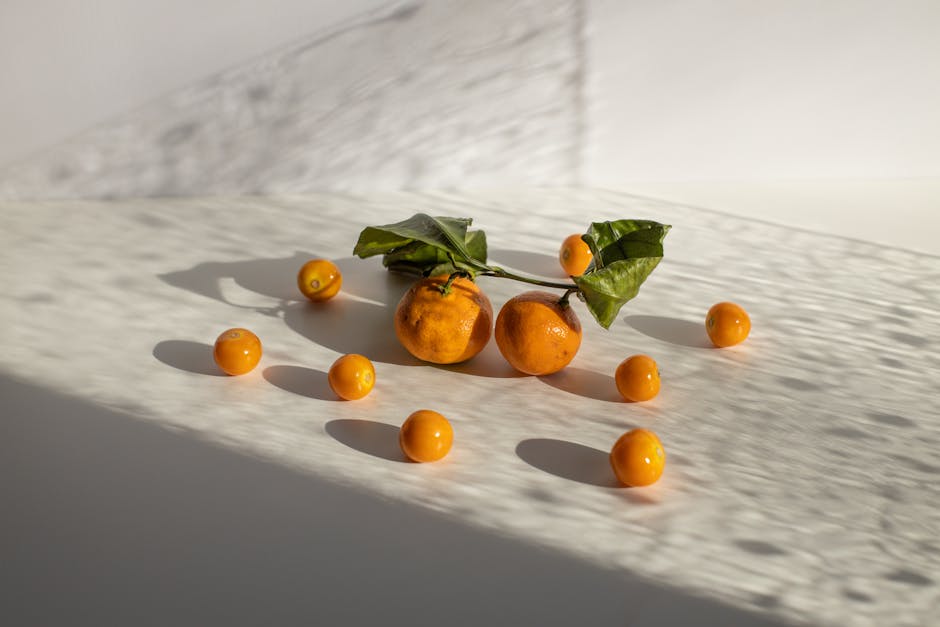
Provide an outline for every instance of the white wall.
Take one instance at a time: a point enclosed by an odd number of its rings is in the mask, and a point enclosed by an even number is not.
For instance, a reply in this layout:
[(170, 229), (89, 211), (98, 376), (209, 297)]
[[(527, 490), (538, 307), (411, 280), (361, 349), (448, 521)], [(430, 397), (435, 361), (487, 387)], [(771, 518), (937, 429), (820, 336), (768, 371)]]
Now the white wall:
[(389, 2), (375, 0), (0, 0), (0, 165), (11, 163), (176, 89), (240, 63), (355, 15)]
[(591, 0), (589, 7), (588, 57), (590, 66), (589, 101), (592, 132), (585, 169), (592, 184), (609, 185), (648, 181), (759, 180), (846, 178), (940, 177), (940, 2), (933, 0)]

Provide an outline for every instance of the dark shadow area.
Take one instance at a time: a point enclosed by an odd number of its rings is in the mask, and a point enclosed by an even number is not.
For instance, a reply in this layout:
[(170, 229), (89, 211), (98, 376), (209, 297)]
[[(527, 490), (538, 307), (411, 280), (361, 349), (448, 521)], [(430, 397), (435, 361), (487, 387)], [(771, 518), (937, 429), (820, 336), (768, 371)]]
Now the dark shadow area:
[(217, 376), (227, 376), (215, 363), (213, 355), (213, 346), (205, 343), (183, 340), (166, 340), (160, 342), (154, 347), (152, 354), (158, 361), (177, 369), (198, 374)]
[(337, 419), (326, 423), (325, 428), (326, 432), (337, 441), (353, 449), (373, 456), (392, 461), (410, 463), (401, 450), (399, 443), (399, 428), (395, 426), (368, 420), (350, 419)]
[(289, 304), (284, 310), (284, 321), (289, 328), (315, 343), (343, 354), (354, 353), (362, 354), (373, 361), (403, 365), (419, 365), (423, 363), (415, 358), (399, 343), (394, 330), (394, 308), (343, 298), (342, 294), (327, 302), (323, 303), (302, 302)]
[(420, 277), (396, 272), (389, 272), (377, 257), (364, 260), (357, 257), (347, 257), (335, 261), (343, 276), (343, 283), (342, 292), (387, 305), (394, 310), (403, 295)]
[[(159, 275), (160, 279), (169, 285), (236, 306), (242, 306), (225, 299), (221, 289), (221, 282), (227, 278), (246, 290), (278, 300), (281, 306), (295, 301), (306, 303), (306, 299), (299, 291), (296, 281), (299, 270), (307, 261), (323, 257), (312, 253), (297, 251), (291, 257), (246, 260), (234, 262), (204, 262), (186, 270)], [(394, 306), (418, 277), (389, 272), (376, 260), (362, 260), (356, 257), (347, 257), (333, 261), (340, 270), (343, 280), (340, 294), (350, 295)]]
[(293, 256), (282, 258), (256, 259), (234, 262), (205, 262), (186, 270), (169, 273), (157, 276), (168, 284), (215, 300), (228, 303), (221, 292), (220, 283), (223, 279), (231, 279), (240, 286), (250, 291), (283, 301), (300, 300), (304, 299), (297, 287), (296, 279), (301, 266), (309, 260), (317, 258), (314, 254), (297, 251)]
[(191, 434), (168, 431), (134, 417), (0, 376), (4, 409), (0, 427), (0, 499), (6, 504), (0, 536), (0, 624), (96, 626), (399, 625), (457, 625), (625, 625), (784, 625), (759, 614), (688, 594), (625, 572), (604, 568), (546, 548), (465, 525), (454, 518), (345, 487), (199, 441)]
[(609, 452), (579, 444), (562, 440), (542, 438), (524, 440), (517, 445), (516, 452), (521, 459), (533, 467), (553, 475), (569, 480), (605, 488), (624, 488), (616, 478), (610, 465)]
[(263, 378), (273, 385), (283, 390), (302, 396), (320, 400), (337, 401), (341, 400), (332, 390), (329, 385), (327, 372), (305, 367), (289, 365), (279, 365), (266, 368), (262, 373)]
[(537, 377), (542, 381), (555, 388), (566, 392), (588, 398), (604, 401), (621, 403), (625, 402), (623, 398), (618, 391), (614, 377), (604, 374), (569, 366), (554, 374)]
[(714, 348), (706, 333), (704, 322), (698, 323), (670, 317), (642, 315), (625, 316), (624, 321), (633, 328), (643, 334), (661, 341), (678, 345), (696, 348)]
[(490, 249), (488, 253), (490, 265), (504, 266), (530, 274), (546, 277), (557, 278), (566, 278), (567, 276), (561, 266), (557, 255), (551, 255), (539, 253), (506, 249)]
[(445, 365), (432, 364), (437, 368), (454, 372), (476, 376), (494, 378), (514, 378), (528, 376), (512, 367), (501, 355), (496, 345), (495, 340), (491, 338), (484, 350), (474, 357), (464, 363)]

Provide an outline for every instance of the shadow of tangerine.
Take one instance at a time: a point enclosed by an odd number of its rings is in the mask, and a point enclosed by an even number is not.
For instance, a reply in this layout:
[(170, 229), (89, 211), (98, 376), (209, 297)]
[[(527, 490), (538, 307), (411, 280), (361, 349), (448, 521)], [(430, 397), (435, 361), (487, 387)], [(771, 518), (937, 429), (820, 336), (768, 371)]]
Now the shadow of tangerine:
[(624, 401), (618, 390), (613, 376), (569, 366), (554, 374), (537, 377), (543, 382), (557, 389), (587, 398), (604, 401), (619, 403), (623, 403)]
[(391, 461), (405, 463), (411, 463), (404, 455), (399, 444), (399, 428), (388, 424), (365, 420), (353, 419), (338, 419), (327, 422), (324, 428), (329, 435), (339, 442), (353, 449), (372, 456)]
[(284, 309), (284, 322), (289, 328), (313, 342), (343, 354), (358, 353), (376, 362), (413, 366), (425, 363), (412, 356), (399, 342), (395, 334), (393, 321), (394, 309), (372, 303), (345, 298), (341, 294), (332, 300), (322, 303), (303, 302), (289, 304)]
[(624, 321), (633, 328), (643, 334), (661, 341), (677, 345), (695, 348), (714, 348), (706, 333), (704, 322), (696, 323), (686, 320), (662, 316), (638, 315), (625, 316)]
[(273, 385), (288, 392), (309, 398), (330, 401), (338, 401), (342, 400), (332, 391), (329, 385), (327, 372), (305, 367), (288, 365), (277, 365), (266, 368), (262, 373), (263, 378)]
[(213, 359), (213, 346), (208, 344), (185, 340), (166, 340), (160, 342), (154, 347), (152, 354), (158, 361), (177, 369), (197, 374), (224, 377), (228, 375), (221, 371)]
[(474, 357), (464, 362), (444, 365), (440, 364), (428, 364), (440, 369), (474, 376), (494, 378), (515, 378), (529, 376), (513, 368), (501, 355), (496, 345), (495, 341), (492, 337), (484, 349)]
[(568, 441), (544, 438), (522, 440), (516, 447), (516, 454), (524, 461), (535, 468), (564, 479), (595, 486), (607, 488), (623, 488), (616, 478), (610, 465), (609, 452)]

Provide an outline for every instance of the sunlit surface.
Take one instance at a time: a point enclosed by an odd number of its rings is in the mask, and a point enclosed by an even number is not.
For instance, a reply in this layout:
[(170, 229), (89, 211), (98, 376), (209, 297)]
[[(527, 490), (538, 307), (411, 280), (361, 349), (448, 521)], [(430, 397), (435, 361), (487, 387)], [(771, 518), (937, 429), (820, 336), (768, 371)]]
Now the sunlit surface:
[[(936, 258), (603, 192), (544, 192), (495, 195), (308, 196), (289, 199), (120, 201), (108, 203), (9, 204), (3, 206), (0, 254), (2, 335), (0, 366), (8, 374), (145, 421), (316, 477), (330, 484), (431, 510), (507, 539), (525, 540), (618, 572), (780, 619), (811, 624), (924, 624), (937, 613), (940, 551), (940, 416), (936, 407), (940, 366), (940, 261)], [(493, 341), (472, 361), (457, 366), (428, 366), (411, 357), (395, 340), (391, 313), (410, 280), (386, 274), (379, 261), (350, 257), (360, 228), (401, 219), (417, 212), (471, 216), (487, 233), (493, 261), (524, 270), (556, 272), (558, 241), (593, 220), (636, 217), (671, 223), (665, 259), (608, 332), (596, 325), (581, 303), (574, 303), (585, 332), (580, 351), (567, 370), (544, 378), (520, 376), (504, 364)], [(669, 454), (663, 477), (648, 489), (618, 489), (605, 454), (620, 434), (636, 426), (655, 430)], [(412, 411), (428, 407), (447, 416), (455, 431), (454, 447), (446, 458), (433, 464), (405, 464), (396, 448), (397, 428)], [(221, 328), (249, 327), (264, 343), (264, 355), (256, 370), (239, 377), (216, 376), (210, 347)], [(365, 354), (376, 366), (376, 385), (368, 398), (338, 403), (325, 378), (329, 365), (346, 352)], [(663, 388), (652, 402), (621, 403), (612, 376), (623, 358), (641, 352), (657, 359)], [(710, 305), (725, 299), (740, 303), (751, 315), (752, 331), (745, 343), (729, 349), (709, 349), (703, 320)], [(335, 260), (344, 276), (342, 293), (323, 305), (308, 302), (295, 287), (299, 266), (316, 256)], [(497, 308), (526, 287), (512, 281), (483, 278), (479, 283)]]

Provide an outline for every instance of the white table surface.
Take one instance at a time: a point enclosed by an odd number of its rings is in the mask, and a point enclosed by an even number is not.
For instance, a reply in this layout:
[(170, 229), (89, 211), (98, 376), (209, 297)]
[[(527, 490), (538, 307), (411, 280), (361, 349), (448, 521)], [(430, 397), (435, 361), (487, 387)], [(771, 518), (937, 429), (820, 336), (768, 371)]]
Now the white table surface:
[[(610, 192), (572, 190), (479, 194), (314, 195), (288, 198), (166, 199), (103, 202), (5, 203), (0, 208), (2, 438), (0, 442), (5, 598), (0, 610), (24, 624), (229, 624), (446, 623), (455, 624), (722, 624), (926, 625), (940, 617), (940, 258)], [(593, 221), (637, 216), (671, 223), (664, 261), (607, 332), (595, 324), (581, 303), (575, 304), (585, 329), (581, 351), (565, 372), (548, 377), (516, 376), (491, 344), (464, 366), (439, 367), (418, 363), (399, 346), (390, 325), (395, 303), (412, 279), (388, 275), (377, 259), (359, 260), (350, 254), (361, 227), (401, 220), (416, 212), (473, 217), (488, 234), (492, 262), (555, 278), (560, 239)], [(658, 432), (668, 453), (664, 477), (652, 488), (616, 488), (605, 455), (620, 433), (638, 425)], [(440, 464), (405, 464), (396, 449), (397, 426), (416, 408), (433, 408), (451, 418), (456, 434), (454, 451)], [(258, 369), (243, 377), (219, 377), (211, 361), (211, 342), (228, 326), (247, 326), (261, 337), (266, 352)], [(362, 402), (339, 402), (330, 394), (325, 373), (339, 354), (364, 353), (376, 362), (377, 388)], [(650, 403), (620, 402), (611, 375), (622, 358), (643, 351), (658, 359), (663, 392)], [(738, 301), (750, 312), (754, 327), (747, 343), (724, 351), (707, 347), (702, 322), (709, 305), (722, 300)], [(312, 257), (334, 258), (344, 273), (343, 292), (323, 307), (300, 301), (293, 281), (300, 264)], [(513, 281), (480, 279), (495, 308), (526, 287)]]

